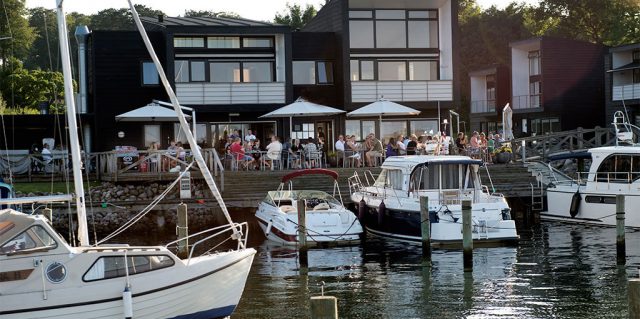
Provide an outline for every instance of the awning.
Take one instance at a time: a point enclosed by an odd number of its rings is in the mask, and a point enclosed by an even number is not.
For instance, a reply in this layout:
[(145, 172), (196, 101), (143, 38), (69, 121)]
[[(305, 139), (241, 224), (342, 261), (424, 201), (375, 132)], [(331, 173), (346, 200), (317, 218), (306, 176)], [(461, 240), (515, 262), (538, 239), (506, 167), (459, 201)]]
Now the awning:
[(640, 69), (640, 62), (633, 62), (611, 70), (606, 71), (609, 73), (614, 72), (616, 72), (629, 70), (636, 69)]
[[(156, 103), (151, 103), (145, 106), (116, 116), (116, 121), (146, 122), (177, 122), (178, 118), (176, 112), (173, 110), (162, 106)], [(188, 120), (192, 117), (188, 115), (184, 115)]]

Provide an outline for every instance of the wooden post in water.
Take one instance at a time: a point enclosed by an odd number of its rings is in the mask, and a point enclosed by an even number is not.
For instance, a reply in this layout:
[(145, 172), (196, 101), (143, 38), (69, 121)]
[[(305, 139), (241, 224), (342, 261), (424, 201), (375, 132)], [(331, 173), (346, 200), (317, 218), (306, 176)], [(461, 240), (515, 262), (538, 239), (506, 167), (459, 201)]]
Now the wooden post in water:
[(616, 238), (617, 254), (617, 265), (626, 265), (626, 254), (625, 231), (625, 199), (624, 195), (616, 195), (616, 226), (617, 234)]
[(422, 257), (423, 265), (431, 266), (431, 254), (430, 227), (429, 204), (429, 199), (425, 196), (420, 196), (420, 208), (421, 224), (422, 246)]
[(473, 269), (473, 249), (472, 226), (472, 204), (471, 200), (463, 200), (462, 203), (463, 234), (463, 256), (464, 272), (471, 272)]
[(628, 305), (629, 319), (635, 319), (640, 318), (640, 278), (632, 278), (628, 280)]
[(300, 199), (297, 201), (298, 223), (298, 232), (299, 254), (299, 260), (301, 267), (308, 267), (308, 256), (307, 251), (308, 249), (306, 240), (307, 235), (306, 228), (306, 205), (305, 200)]
[(177, 245), (178, 247), (178, 256), (182, 258), (188, 258), (188, 224), (187, 209), (187, 205), (183, 203), (179, 203), (177, 210), (178, 220), (177, 227), (177, 231), (178, 239), (184, 239), (179, 241)]
[(310, 308), (311, 312), (311, 319), (338, 319), (338, 315), (337, 298), (332, 296), (315, 296), (311, 298)]

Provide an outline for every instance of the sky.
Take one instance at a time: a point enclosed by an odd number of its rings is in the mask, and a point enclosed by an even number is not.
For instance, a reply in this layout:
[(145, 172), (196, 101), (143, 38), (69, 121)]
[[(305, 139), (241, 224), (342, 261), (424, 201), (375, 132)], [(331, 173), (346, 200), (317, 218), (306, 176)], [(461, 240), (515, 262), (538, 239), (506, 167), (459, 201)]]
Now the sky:
[[(234, 12), (245, 18), (263, 21), (271, 21), (277, 12), (284, 12), (287, 3), (298, 4), (304, 7), (307, 4), (312, 4), (317, 8), (326, 1), (322, 0), (179, 0), (133, 0), (134, 4), (141, 4), (164, 12), (170, 16), (184, 15), (185, 10), (206, 10), (218, 12), (221, 11)], [(128, 7), (127, 0), (64, 0), (65, 12), (71, 12), (75, 11), (86, 14), (92, 14), (104, 9), (111, 8), (119, 8)], [(38, 7), (55, 8), (56, 0), (26, 0), (26, 4), (28, 8)], [(489, 7), (493, 5), (500, 7), (504, 7), (513, 0), (477, 0), (481, 7)], [(517, 0), (523, 2), (534, 4), (538, 3), (538, 0)]]

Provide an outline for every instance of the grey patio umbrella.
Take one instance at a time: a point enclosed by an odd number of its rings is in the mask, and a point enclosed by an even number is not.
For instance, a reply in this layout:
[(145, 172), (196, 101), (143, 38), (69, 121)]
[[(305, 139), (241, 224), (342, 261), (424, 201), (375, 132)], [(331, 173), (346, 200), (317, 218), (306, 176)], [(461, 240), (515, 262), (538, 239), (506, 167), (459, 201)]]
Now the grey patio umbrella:
[(290, 138), (293, 134), (292, 117), (298, 117), (328, 116), (343, 113), (346, 111), (310, 102), (300, 97), (296, 101), (259, 117), (260, 118), (284, 118), (288, 117), (290, 121)]
[(357, 109), (351, 112), (347, 113), (347, 117), (368, 117), (379, 116), (379, 126), (381, 127), (382, 118), (384, 115), (397, 116), (414, 116), (420, 114), (421, 111), (393, 102), (383, 98), (381, 98), (374, 102)]

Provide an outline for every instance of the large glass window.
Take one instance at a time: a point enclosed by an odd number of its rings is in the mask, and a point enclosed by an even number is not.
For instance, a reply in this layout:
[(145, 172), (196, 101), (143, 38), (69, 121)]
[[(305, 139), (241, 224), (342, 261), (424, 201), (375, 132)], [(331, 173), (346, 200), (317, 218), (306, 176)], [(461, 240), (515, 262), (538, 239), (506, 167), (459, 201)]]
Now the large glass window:
[(360, 75), (360, 79), (363, 80), (375, 80), (374, 61), (370, 61), (366, 60), (368, 61), (360, 61), (360, 71), (361, 71)]
[(240, 46), (240, 38), (238, 37), (208, 37), (207, 40), (207, 44), (208, 48), (239, 48)]
[(45, 250), (57, 248), (57, 243), (47, 232), (42, 226), (33, 226), (11, 239), (0, 248), (0, 254), (9, 254), (21, 252), (26, 252), (30, 250)]
[(372, 11), (369, 10), (365, 11), (359, 11), (351, 10), (353, 11), (349, 11), (349, 18), (370, 18), (368, 19), (373, 18), (373, 14)]
[(537, 81), (535, 82), (530, 83), (530, 107), (532, 108), (536, 108), (541, 107), (541, 82)]
[(597, 180), (603, 182), (626, 183), (632, 183), (640, 177), (640, 156), (632, 155), (628, 155), (611, 155), (604, 159), (597, 170)]
[(347, 136), (355, 136), (356, 140), (361, 140), (360, 125), (360, 120), (346, 120), (345, 123), (345, 132)]
[(145, 147), (149, 147), (153, 142), (160, 143), (161, 139), (161, 132), (160, 125), (144, 125), (144, 145)]
[(403, 21), (376, 21), (376, 48), (407, 48), (406, 38), (407, 38), (406, 34), (407, 30), (406, 23), (403, 19)]
[(273, 39), (271, 38), (253, 38), (245, 37), (247, 38), (243, 38), (243, 47), (252, 48), (268, 48), (273, 47)]
[[(189, 144), (185, 133), (180, 124), (176, 123), (174, 125), (174, 138), (176, 142), (181, 142), (185, 145)], [(195, 136), (197, 143), (202, 143), (206, 141), (207, 131), (207, 124), (196, 124), (196, 136)]]
[(409, 61), (409, 80), (437, 80), (438, 76), (437, 63), (436, 61)]
[(316, 73), (315, 72), (315, 61), (293, 61), (293, 84), (315, 84)]
[(142, 79), (143, 85), (158, 85), (159, 83), (159, 76), (156, 68), (154, 63), (152, 62), (143, 62), (142, 65)]
[(531, 51), (533, 52), (529, 52), (528, 59), (529, 57), (530, 76), (538, 75), (541, 74), (540, 56), (540, 52), (538, 51)]
[(176, 60), (174, 66), (175, 64), (175, 81), (176, 83), (180, 83), (189, 82), (189, 61), (183, 60)]
[(332, 62), (328, 62), (321, 61), (317, 62), (317, 67), (318, 83), (321, 84), (329, 84), (333, 83), (333, 66)]
[(271, 62), (243, 62), (243, 82), (273, 82), (272, 67)]
[(190, 64), (190, 69), (191, 79), (189, 79), (193, 82), (198, 82), (205, 81), (205, 62), (203, 61), (191, 61)]
[(128, 256), (126, 262), (124, 256), (110, 256), (98, 258), (87, 272), (83, 276), (83, 281), (92, 281), (115, 278), (127, 276), (127, 274), (131, 276), (138, 274), (170, 267), (174, 265), (174, 260), (168, 256), (160, 255), (156, 255), (152, 256)]
[(411, 134), (415, 134), (417, 136), (428, 135), (432, 135), (438, 131), (438, 123), (437, 119), (435, 120), (414, 120), (410, 121), (410, 128)]
[(175, 37), (174, 40), (174, 47), (179, 48), (200, 48), (204, 47), (204, 38), (198, 37)]
[(381, 124), (381, 137), (385, 144), (388, 142), (391, 137), (395, 138), (399, 135), (403, 135), (403, 136), (407, 134), (407, 121), (383, 121)]
[(225, 83), (240, 82), (240, 62), (215, 62), (209, 64), (210, 68), (210, 81), (214, 83)]
[(374, 48), (374, 40), (373, 21), (368, 21), (353, 20), (349, 21), (350, 35), (350, 48)]
[(403, 61), (379, 61), (378, 64), (378, 80), (384, 81), (385, 80), (407, 80), (406, 73), (406, 63)]
[(359, 65), (359, 61), (357, 60), (350, 60), (350, 80), (353, 81), (359, 81), (360, 79), (359, 72), (360, 70)]
[(412, 20), (408, 22), (408, 41), (409, 39), (408, 48), (438, 48), (438, 26), (437, 21), (421, 20)]

